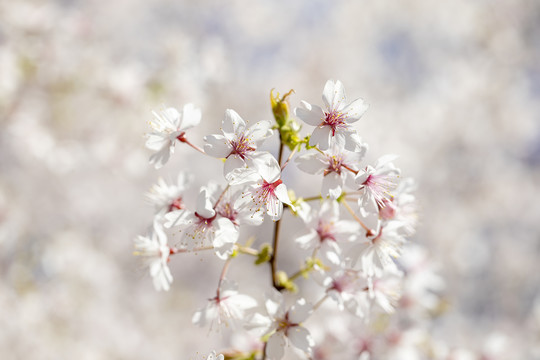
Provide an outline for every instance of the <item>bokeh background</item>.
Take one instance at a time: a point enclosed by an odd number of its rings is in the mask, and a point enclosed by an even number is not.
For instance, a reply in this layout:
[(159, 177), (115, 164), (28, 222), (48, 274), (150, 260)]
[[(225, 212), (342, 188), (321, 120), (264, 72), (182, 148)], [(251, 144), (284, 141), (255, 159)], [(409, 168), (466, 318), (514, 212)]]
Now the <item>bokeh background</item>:
[[(445, 314), (435, 320), (430, 331), (451, 349), (469, 349), (476, 353), (495, 340), (501, 359), (540, 359), (540, 85), (540, 2), (534, 0), (362, 1), (283, 0), (227, 1), (126, 1), (20, 1), (0, 0), (0, 350), (4, 359), (189, 359), (230, 344), (228, 337), (192, 327), (190, 316), (212, 293), (222, 264), (210, 255), (187, 256), (171, 264), (175, 281), (169, 293), (155, 293), (146, 271), (132, 254), (132, 240), (150, 225), (153, 211), (143, 196), (159, 176), (173, 180), (180, 169), (195, 173), (198, 186), (213, 178), (220, 180), (221, 171), (206, 165), (204, 157), (188, 148), (179, 148), (168, 165), (157, 172), (149, 165), (144, 136), (153, 110), (165, 105), (179, 107), (190, 101), (203, 109), (203, 124), (191, 132), (192, 141), (201, 145), (203, 136), (218, 129), (225, 110), (231, 107), (248, 120), (271, 119), (269, 92), (272, 87), (283, 93), (293, 88), (292, 107), (304, 100), (318, 104), (326, 79), (341, 79), (351, 99), (363, 97), (371, 106), (356, 127), (369, 146), (369, 161), (389, 152), (401, 155), (396, 165), (417, 180), (421, 222), (414, 241), (427, 247), (447, 285), (444, 294), (448, 307)], [(285, 177), (291, 186), (302, 186), (307, 181), (292, 171)], [(241, 265), (231, 269), (231, 277), (243, 275)]]

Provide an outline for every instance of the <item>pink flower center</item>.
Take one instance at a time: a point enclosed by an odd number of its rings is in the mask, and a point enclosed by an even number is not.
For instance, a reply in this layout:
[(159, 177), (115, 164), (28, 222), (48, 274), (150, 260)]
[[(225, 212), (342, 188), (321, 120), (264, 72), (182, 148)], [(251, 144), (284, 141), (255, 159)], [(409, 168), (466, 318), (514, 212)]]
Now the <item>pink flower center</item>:
[(169, 206), (168, 211), (170, 212), (174, 210), (179, 210), (184, 209), (184, 205), (183, 202), (182, 197), (179, 197), (173, 201)]
[(231, 153), (227, 156), (227, 158), (232, 155), (238, 155), (243, 161), (247, 157), (248, 153), (256, 150), (252, 145), (249, 139), (244, 136), (246, 135), (242, 134), (239, 137), (233, 141), (230, 142), (232, 149)]
[(325, 112), (325, 117), (323, 122), (321, 125), (331, 126), (330, 127), (332, 131), (332, 136), (334, 136), (337, 129), (343, 128), (347, 128), (347, 124), (345, 121), (345, 114), (342, 113), (336, 110), (333, 110), (329, 112)]
[(316, 230), (319, 237), (321, 243), (325, 241), (325, 240), (336, 241), (335, 235), (333, 233), (333, 223), (327, 223), (320, 220), (319, 219), (318, 225)]
[(239, 224), (235, 221), (238, 215), (238, 211), (236, 211), (232, 205), (228, 202), (220, 206), (218, 210), (219, 215), (225, 218), (227, 218), (233, 222), (233, 224), (237, 225)]
[(260, 199), (264, 199), (265, 203), (269, 198), (276, 197), (275, 193), (275, 189), (281, 184), (282, 184), (282, 180), (280, 179), (272, 183), (269, 183), (264, 180), (262, 186), (258, 189), (257, 194), (258, 195)]
[(200, 215), (196, 212), (193, 214), (197, 217), (198, 221), (198, 224), (197, 224), (199, 227), (206, 228), (210, 226), (215, 219), (217, 215), (217, 213), (213, 216), (210, 218), (205, 218)]
[(367, 191), (369, 191), (374, 198), (377, 204), (380, 208), (384, 207), (384, 199), (391, 197), (390, 192), (396, 185), (389, 176), (384, 175), (380, 175), (370, 174), (362, 184), (362, 187), (365, 187)]
[(336, 172), (337, 174), (341, 174), (341, 168), (343, 164), (343, 157), (338, 155), (333, 155), (335, 156), (327, 156), (328, 162), (328, 166), (326, 170), (325, 168), (324, 175), (325, 176), (332, 172)]

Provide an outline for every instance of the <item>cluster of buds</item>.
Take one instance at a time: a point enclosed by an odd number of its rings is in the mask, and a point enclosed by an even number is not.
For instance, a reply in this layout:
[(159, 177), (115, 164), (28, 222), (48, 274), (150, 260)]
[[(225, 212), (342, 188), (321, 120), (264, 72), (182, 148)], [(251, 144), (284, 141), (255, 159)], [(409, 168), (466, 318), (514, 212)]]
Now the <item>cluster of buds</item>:
[[(201, 121), (201, 111), (190, 104), (184, 106), (182, 112), (170, 107), (154, 115), (153, 130), (148, 136), (146, 146), (154, 152), (149, 162), (159, 169), (168, 161), (176, 146), (183, 143), (208, 156), (222, 159), (219, 177), (222, 185), (213, 182), (200, 187), (195, 205), (184, 203), (184, 194), (193, 184), (193, 175), (181, 172), (173, 185), (160, 179), (147, 195), (157, 210), (148, 236), (139, 236), (135, 241), (136, 253), (147, 259), (156, 290), (168, 290), (173, 280), (168, 264), (173, 255), (210, 250), (224, 263), (217, 288), (207, 304), (193, 314), (192, 322), (200, 326), (219, 327), (225, 323), (230, 329), (243, 329), (257, 340), (249, 349), (234, 349), (225, 353), (225, 359), (281, 359), (289, 345), (301, 357), (323, 359), (320, 348), (306, 323), (322, 306), (326, 313), (331, 306), (367, 323), (380, 313), (389, 314), (394, 312), (403, 291), (405, 268), (398, 262), (408, 238), (413, 234), (416, 221), (414, 183), (411, 179), (400, 179), (400, 170), (394, 165), (395, 155), (383, 155), (372, 165), (363, 163), (368, 148), (353, 126), (368, 108), (361, 98), (348, 103), (342, 82), (329, 80), (324, 87), (321, 106), (303, 101), (291, 112), (289, 105), (290, 92), (283, 96), (271, 94), (271, 105), (275, 121), (260, 121), (250, 126), (233, 110), (226, 110), (220, 133), (205, 136), (202, 148), (188, 140), (189, 129)], [(236, 256), (254, 256), (254, 265), (269, 264), (271, 274), (264, 299), (257, 299), (240, 291), (237, 283), (227, 277), (229, 267)], [(280, 233), (283, 214), (288, 211), (302, 219), (306, 227), (293, 238), (299, 249), (306, 250), (312, 255), (301, 260), (302, 265), (296, 273), (288, 274), (278, 268)], [(292, 161), (299, 170), (318, 178), (321, 183), (320, 192), (300, 199), (281, 178), (282, 172)], [(240, 231), (249, 231), (246, 225), (257, 226), (268, 220), (274, 221), (274, 234), (268, 239), (256, 239), (262, 243), (259, 248), (252, 247), (253, 241), (240, 245)], [(261, 150), (261, 144), (273, 136), (278, 136), (280, 141), (278, 157)], [(319, 292), (304, 292), (297, 280), (301, 277), (314, 282)], [(168, 244), (166, 231), (179, 231), (181, 238), (174, 247)], [(301, 126), (299, 120), (315, 129), (310, 135), (300, 136)], [(363, 354), (370, 352), (369, 347), (363, 347)], [(287, 148), (289, 158), (283, 159)]]

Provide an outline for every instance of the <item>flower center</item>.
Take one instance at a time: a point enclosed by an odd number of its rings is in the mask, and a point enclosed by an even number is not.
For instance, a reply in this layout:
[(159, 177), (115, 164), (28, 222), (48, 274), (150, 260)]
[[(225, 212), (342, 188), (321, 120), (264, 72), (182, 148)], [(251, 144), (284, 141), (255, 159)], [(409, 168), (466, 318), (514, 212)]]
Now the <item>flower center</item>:
[(241, 134), (238, 138), (233, 141), (230, 142), (232, 149), (231, 153), (227, 156), (227, 158), (231, 155), (238, 155), (244, 161), (248, 153), (256, 150), (252, 145), (249, 139), (244, 136), (244, 134)]
[(196, 212), (193, 214), (197, 217), (198, 221), (198, 225), (203, 227), (207, 227), (211, 225), (214, 219), (216, 218), (217, 214), (217, 213), (213, 216), (210, 218), (206, 218), (200, 215)]
[(319, 222), (316, 230), (319, 237), (321, 243), (325, 241), (325, 240), (336, 241), (336, 239), (333, 233), (332, 232), (333, 228), (333, 224), (332, 222), (328, 223), (326, 223), (320, 220)]
[(362, 184), (362, 187), (364, 187), (371, 193), (375, 200), (378, 206), (381, 208), (385, 206), (384, 201), (386, 198), (391, 197), (390, 192), (396, 185), (392, 179), (388, 176), (384, 175), (380, 175), (370, 174)]
[(238, 225), (236, 221), (236, 220), (238, 213), (239, 212), (234, 209), (234, 207), (228, 202), (223, 205), (219, 207), (218, 211), (219, 215), (225, 218), (227, 218), (233, 222), (233, 224)]
[(337, 129), (340, 128), (346, 128), (347, 126), (346, 122), (345, 121), (345, 114), (335, 110), (334, 110), (330, 112), (325, 112), (325, 117), (323, 123), (320, 125), (326, 125), (331, 127), (332, 132), (332, 136), (334, 136)]
[(341, 169), (343, 161), (343, 160), (342, 156), (338, 156), (334, 155), (333, 156), (329, 156), (327, 157), (328, 161), (328, 166), (326, 170), (325, 168), (324, 175), (325, 176), (332, 172), (336, 172), (337, 174), (341, 174)]
[(170, 212), (174, 210), (179, 210), (184, 209), (184, 205), (182, 199), (182, 197), (179, 197), (173, 201), (169, 206), (168, 211)]

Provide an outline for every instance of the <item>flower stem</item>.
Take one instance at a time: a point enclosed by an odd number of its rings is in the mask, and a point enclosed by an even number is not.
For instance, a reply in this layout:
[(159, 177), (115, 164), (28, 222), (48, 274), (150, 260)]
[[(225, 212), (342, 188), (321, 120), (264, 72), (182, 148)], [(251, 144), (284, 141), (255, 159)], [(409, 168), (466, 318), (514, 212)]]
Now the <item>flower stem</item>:
[(310, 201), (321, 200), (322, 198), (319, 194), (318, 196), (314, 196), (305, 198), (303, 198), (303, 201), (307, 202)]
[(371, 229), (368, 228), (360, 218), (356, 215), (354, 211), (350, 206), (345, 199), (342, 199), (341, 202), (344, 206), (357, 222), (361, 225), (364, 230), (366, 230), (366, 236), (371, 236), (375, 234), (375, 232)]
[(281, 170), (282, 170), (287, 166), (289, 162), (292, 158), (300, 146), (301, 145), (297, 145), (291, 152), (283, 165), (281, 165)]
[(185, 132), (182, 132), (177, 138), (180, 142), (185, 143), (201, 153), (206, 155), (205, 151), (203, 149), (192, 143), (185, 137)]
[(328, 294), (325, 294), (313, 307), (313, 311), (317, 310), (328, 297)]
[[(272, 283), (274, 288), (280, 291), (285, 288), (278, 284), (277, 271), (277, 255), (279, 240), (279, 228), (280, 230), (281, 218), (274, 223), (273, 245), (272, 246), (273, 250), (272, 255), (270, 260)], [(281, 164), (284, 146), (280, 134), (280, 145), (278, 157), (278, 164)]]
[(213, 209), (216, 209), (222, 199), (224, 195), (227, 191), (229, 189), (230, 185), (227, 185), (223, 191), (220, 195), (218, 199), (213, 207)]
[(217, 289), (217, 293), (216, 295), (217, 299), (220, 299), (220, 290), (222, 282), (227, 272), (232, 258), (230, 256), (226, 261), (222, 270), (219, 280)]

